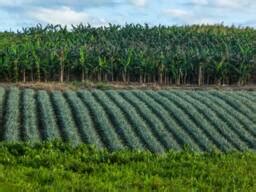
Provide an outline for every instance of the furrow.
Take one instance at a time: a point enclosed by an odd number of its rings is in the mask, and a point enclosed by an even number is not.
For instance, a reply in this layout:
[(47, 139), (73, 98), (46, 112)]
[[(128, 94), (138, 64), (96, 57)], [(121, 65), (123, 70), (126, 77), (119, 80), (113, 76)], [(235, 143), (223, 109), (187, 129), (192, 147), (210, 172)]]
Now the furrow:
[(245, 129), (238, 119), (236, 111), (235, 113), (231, 107), (225, 102), (219, 98), (212, 95), (208, 93), (200, 92), (198, 93), (202, 95), (202, 97), (206, 97), (211, 100), (212, 105), (215, 104), (218, 106), (217, 109), (218, 113), (219, 113), (221, 118), (225, 121), (239, 137), (241, 141), (243, 141), (246, 145), (247, 143), (247, 147), (255, 149), (256, 144), (255, 140)]
[(94, 145), (99, 148), (103, 147), (103, 145), (100, 139), (98, 134), (95, 130), (94, 125), (92, 121), (91, 117), (87, 108), (88, 107), (85, 107), (80, 99), (81, 98), (78, 98), (75, 92), (68, 91), (64, 93), (64, 95), (67, 101), (70, 106), (72, 113), (73, 115), (74, 113), (74, 118), (76, 125), (77, 128), (78, 126), (78, 131), (82, 141), (85, 143), (89, 144)]
[[(230, 118), (225, 117), (227, 112), (220, 107), (213, 101), (206, 96), (201, 95), (200, 92), (196, 91), (198, 92), (191, 94), (193, 93), (188, 92), (187, 94), (196, 100), (198, 100), (202, 103), (204, 104), (216, 114), (217, 118), (219, 118), (222, 126), (222, 130), (225, 131), (226, 128), (227, 130), (227, 131), (234, 142), (234, 143), (239, 150), (244, 150), (248, 148), (247, 143), (242, 140), (240, 136), (239, 132), (236, 131), (236, 128), (234, 128), (234, 126), (233, 122), (228, 119)], [(235, 129), (235, 131), (233, 130)]]
[(225, 92), (229, 97), (233, 97), (236, 101), (240, 101), (238, 102), (245, 107), (247, 111), (246, 115), (246, 117), (248, 113), (251, 117), (253, 122), (256, 123), (256, 102), (251, 99), (247, 97), (243, 94), (236, 92), (235, 93), (229, 92)]
[(5, 98), (4, 110), (3, 121), (3, 127), (2, 140), (6, 140), (12, 142), (21, 140), (20, 139), (20, 133), (21, 135), (20, 128), (20, 121), (19, 123), (20, 117), (20, 112), (19, 108), (20, 98), (20, 93), (19, 89), (15, 88), (12, 88), (8, 90)]
[(255, 101), (256, 103), (256, 96), (254, 96), (251, 92), (247, 91), (238, 91), (240, 92), (236, 92), (236, 93), (245, 98), (249, 100), (255, 105), (256, 105)]
[(61, 136), (59, 131), (58, 128), (55, 116), (51, 103), (48, 93), (46, 91), (38, 90), (36, 96), (37, 114), (38, 114), (39, 128), (40, 133), (43, 140), (50, 140), (61, 139)]
[(128, 122), (130, 122), (136, 133), (137, 133), (144, 145), (144, 147), (153, 152), (163, 152), (164, 150), (162, 146), (161, 145), (152, 134), (151, 130), (150, 129), (141, 118), (133, 106), (124, 99), (115, 91), (106, 91), (106, 95), (117, 105), (126, 117)]
[(5, 104), (6, 92), (4, 88), (0, 87), (0, 140), (2, 140), (3, 135), (4, 131), (3, 124), (4, 120), (3, 122), (3, 117)]
[(166, 139), (166, 141), (168, 149), (174, 149), (179, 150), (183, 148), (185, 144), (179, 136), (174, 130), (175, 129), (173, 121), (171, 120), (169, 115), (167, 111), (165, 110), (151, 98), (142, 91), (132, 91), (132, 95), (133, 94), (150, 109), (155, 116), (163, 123), (164, 127), (160, 127), (160, 133), (159, 137), (167, 138)]
[(214, 136), (223, 141), (221, 141), (221, 142), (223, 146), (221, 146), (221, 149), (225, 151), (236, 149), (239, 149), (239, 146), (235, 143), (233, 139), (233, 135), (229, 133), (229, 129), (225, 123), (219, 118), (218, 117), (214, 111), (201, 101), (201, 99), (196, 99), (193, 97), (191, 95), (196, 95), (193, 93), (190, 95), (186, 92), (176, 91), (178, 92), (174, 92), (174, 93), (185, 101), (191, 103), (195, 109), (197, 109), (200, 114), (203, 115), (208, 124), (207, 128), (211, 131)]
[(105, 112), (101, 106), (97, 103), (95, 99), (89, 91), (80, 91), (79, 90), (78, 95), (81, 99), (88, 107), (90, 110), (93, 117), (94, 123), (95, 124), (99, 134), (100, 134), (102, 140), (106, 147), (111, 150), (115, 150), (124, 148), (124, 147), (118, 136), (115, 132), (108, 119)]
[(205, 151), (209, 149), (203, 144), (202, 145), (200, 140), (198, 143), (197, 139), (198, 141), (197, 137), (194, 132), (186, 123), (186, 121), (183, 121), (183, 117), (184, 115), (182, 111), (176, 106), (166, 98), (157, 93), (159, 92), (147, 91), (149, 92), (146, 92), (152, 99), (160, 105), (167, 111), (169, 112), (170, 116), (171, 117), (175, 119), (176, 123), (178, 126), (174, 126), (177, 128), (178, 133), (185, 141), (186, 145), (190, 148), (194, 150), (201, 150)]
[(148, 127), (150, 128), (153, 135), (158, 141), (165, 150), (166, 150), (171, 147), (171, 146), (168, 140), (171, 138), (167, 137), (169, 136), (164, 134), (163, 124), (157, 118), (147, 106), (131, 93), (131, 91), (120, 91), (119, 94), (133, 106), (137, 112), (145, 122)]
[[(181, 110), (184, 115), (183, 116), (184, 122), (185, 120), (187, 125), (188, 124), (193, 131), (197, 137), (205, 147), (209, 150), (214, 149), (219, 147), (220, 145), (217, 140), (210, 135), (205, 129), (204, 125), (201, 124), (204, 120), (198, 113), (189, 103), (185, 103), (183, 100), (176, 96), (171, 92), (164, 91), (160, 91), (159, 94), (168, 99)], [(217, 145), (214, 144), (218, 143), (217, 144)]]
[(35, 94), (33, 90), (29, 89), (25, 89), (21, 91), (20, 109), (21, 111), (21, 125), (22, 131), (21, 136), (23, 141), (37, 142), (41, 140), (40, 138), (40, 134), (38, 129), (38, 125), (36, 109), (36, 105), (34, 95)]
[(243, 105), (242, 102), (237, 102), (237, 100), (235, 100), (227, 95), (227, 94), (222, 93), (218, 93), (214, 91), (215, 92), (211, 92), (213, 96), (217, 97), (225, 103), (226, 109), (230, 111), (233, 115), (233, 117), (236, 117), (242, 125), (247, 132), (251, 135), (256, 136), (256, 113), (254, 113)]
[(136, 135), (131, 127), (131, 126), (126, 120), (123, 114), (117, 106), (107, 97), (103, 91), (98, 90), (96, 91), (92, 91), (93, 96), (94, 96), (97, 101), (103, 108), (111, 121), (112, 124), (115, 129), (116, 133), (120, 136), (126, 145), (131, 149), (141, 149), (143, 148), (138, 137), (136, 137)]
[(51, 98), (51, 102), (53, 106), (54, 110), (56, 116), (59, 129), (62, 137), (65, 142), (68, 142), (76, 145), (76, 144), (80, 143), (80, 138), (79, 136), (72, 117), (72, 114), (61, 92), (59, 91), (53, 91), (50, 96)]
[(210, 142), (212, 142), (213, 146), (215, 146), (219, 149), (224, 151), (228, 150), (227, 144), (228, 145), (227, 141), (211, 124), (210, 121), (206, 120), (205, 115), (202, 114), (198, 108), (192, 105), (191, 101), (187, 101), (181, 98), (178, 93), (178, 92), (173, 91), (175, 92), (170, 92), (169, 97), (171, 99), (174, 101), (176, 101), (178, 106), (183, 109), (186, 114), (188, 114), (190, 118), (199, 129), (201, 129), (203, 134), (207, 137)]

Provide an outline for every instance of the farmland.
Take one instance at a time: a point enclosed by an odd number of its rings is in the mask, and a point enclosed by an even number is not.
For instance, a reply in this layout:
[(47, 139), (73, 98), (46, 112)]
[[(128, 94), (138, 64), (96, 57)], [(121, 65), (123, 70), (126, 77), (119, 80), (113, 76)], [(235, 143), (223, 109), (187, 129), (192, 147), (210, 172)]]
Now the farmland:
[(50, 81), (69, 82), (74, 80), (83, 82), (87, 80), (100, 82), (103, 81), (114, 82), (119, 81), (123, 82), (154, 83), (172, 85), (196, 84), (201, 85), (224, 84), (237, 84), (242, 85), (255, 82), (256, 68), (256, 48), (255, 44), (256, 34), (255, 29), (247, 27), (246, 28), (228, 27), (221, 25), (164, 26), (153, 26), (128, 24), (124, 26), (115, 25), (111, 25), (103, 27), (95, 27), (80, 24), (69, 29), (60, 25), (49, 25), (45, 26), (39, 25), (21, 30), (16, 32), (0, 32), (0, 80), (5, 82), (32, 81)]
[(169, 151), (163, 154), (157, 154), (146, 152), (132, 151), (119, 151), (115, 152), (101, 151), (95, 149), (84, 145), (80, 145), (75, 147), (67, 144), (56, 142), (48, 142), (41, 144), (36, 144), (32, 146), (28, 144), (0, 144), (0, 191), (175, 191), (255, 191), (256, 187), (256, 156), (254, 152), (243, 152), (221, 153), (217, 152), (207, 153), (201, 153), (189, 151)]
[(191, 91), (169, 90), (154, 91), (146, 90), (142, 91), (138, 90), (101, 90), (57, 91), (50, 91), (12, 88), (6, 89), (0, 88), (1, 141), (16, 142), (21, 141), (35, 143), (43, 141), (59, 140), (76, 145), (82, 143), (93, 145), (98, 149), (105, 148), (111, 151), (123, 149), (144, 150), (160, 153), (171, 149), (179, 151), (186, 148), (196, 151), (209, 151), (218, 150), (226, 152), (235, 150), (242, 151), (256, 149), (256, 93), (252, 91)]
[(61, 25), (38, 25), (15, 32), (10, 31), (0, 32), (0, 191), (256, 191), (256, 153), (256, 35), (255, 28), (218, 25), (156, 26), (128, 24), (122, 26), (112, 25), (101, 27), (80, 24), (69, 28)]

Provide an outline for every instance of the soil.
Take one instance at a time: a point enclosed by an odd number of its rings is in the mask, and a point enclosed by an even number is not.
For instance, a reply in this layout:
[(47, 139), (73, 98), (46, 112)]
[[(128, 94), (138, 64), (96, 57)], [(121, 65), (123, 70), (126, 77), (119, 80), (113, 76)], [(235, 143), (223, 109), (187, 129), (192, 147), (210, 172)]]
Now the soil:
[(127, 90), (137, 89), (144, 90), (166, 90), (170, 89), (191, 90), (231, 90), (235, 91), (237, 90), (256, 91), (256, 84), (250, 84), (241, 86), (235, 85), (204, 85), (200, 86), (194, 85), (187, 84), (189, 85), (179, 85), (181, 86), (173, 85), (163, 85), (151, 83), (146, 83), (142, 84), (138, 83), (134, 83), (112, 82), (90, 82), (88, 81), (84, 83), (78, 82), (68, 82), (64, 83), (54, 82), (30, 82), (24, 83), (20, 82), (16, 83), (0, 83), (0, 86), (6, 88), (12, 87), (14, 86), (20, 88), (27, 88), (39, 90), (48, 90), (46, 91), (58, 90), (63, 91), (68, 90), (91, 89), (99, 89), (106, 90), (110, 89)]

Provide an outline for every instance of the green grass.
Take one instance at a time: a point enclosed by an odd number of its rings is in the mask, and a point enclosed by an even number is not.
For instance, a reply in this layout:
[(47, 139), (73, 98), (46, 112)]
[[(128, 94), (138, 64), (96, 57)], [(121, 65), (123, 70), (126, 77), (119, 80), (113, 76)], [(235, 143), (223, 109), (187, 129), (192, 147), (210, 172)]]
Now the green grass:
[(102, 150), (98, 150), (82, 144), (75, 147), (68, 144), (64, 144), (59, 142), (48, 142), (39, 144), (10, 144), (2, 143), (0, 146), (0, 191), (256, 191), (256, 154), (252, 152), (233, 152), (225, 153), (217, 152), (206, 153), (194, 152), (186, 150), (182, 151), (172, 151), (162, 154), (156, 154), (148, 152), (131, 151), (127, 151), (110, 152)]

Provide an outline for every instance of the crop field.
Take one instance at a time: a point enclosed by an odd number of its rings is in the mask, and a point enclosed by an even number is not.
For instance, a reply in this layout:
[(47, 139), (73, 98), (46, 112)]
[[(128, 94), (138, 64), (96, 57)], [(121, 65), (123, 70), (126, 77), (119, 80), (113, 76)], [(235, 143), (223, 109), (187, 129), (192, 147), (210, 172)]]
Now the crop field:
[(22, 144), (0, 144), (0, 191), (96, 191), (174, 191), (256, 191), (256, 154), (253, 152), (236, 152), (222, 153), (216, 152), (206, 153), (187, 151), (171, 151), (161, 154), (156, 154), (148, 152), (130, 151), (121, 151), (111, 152), (104, 150), (99, 150), (83, 145), (73, 146), (60, 142), (46, 142), (33, 145), (21, 143)]
[[(54, 1), (44, 2), (37, 1), (0, 3), (0, 21), (8, 21), (0, 23), (0, 191), (112, 191), (193, 191), (256, 191), (256, 26), (249, 16), (256, 3), (206, 0), (202, 1), (187, 0), (183, 2), (167, 1), (152, 2), (147, 0), (97, 1)], [(226, 13), (221, 17), (215, 16), (217, 13)]]
[(154, 152), (163, 152), (170, 149), (179, 150), (187, 148), (197, 151), (210, 151), (214, 150), (229, 151), (235, 150), (242, 151), (256, 149), (256, 92), (252, 91), (180, 91), (168, 90), (154, 91), (146, 90), (142, 91), (136, 90), (109, 90), (105, 91), (99, 90), (63, 91), (53, 91), (49, 92), (41, 90), (23, 89), (12, 88), (8, 89), (0, 88), (0, 117), (1, 121), (0, 134), (2, 141), (15, 142), (21, 141), (38, 142), (46, 140), (61, 140), (76, 145), (80, 143), (84, 143), (94, 145), (98, 148), (106, 148), (112, 151), (124, 149), (148, 150)]
[(221, 25), (164, 26), (153, 26), (128, 24), (124, 26), (115, 25), (111, 25), (103, 27), (96, 27), (80, 24), (69, 29), (60, 25), (51, 25), (43, 26), (39, 24), (33, 27), (25, 28), (16, 33), (8, 32), (0, 32), (0, 80), (4, 82), (53, 81), (66, 82), (79, 81), (83, 82), (87, 80), (96, 81), (120, 82), (155, 83), (167, 85), (173, 84), (180, 85), (192, 84), (203, 85), (228, 84), (228, 85), (237, 84), (241, 85), (256, 82), (256, 48), (254, 39), (256, 38), (256, 30), (252, 28), (229, 27)]

